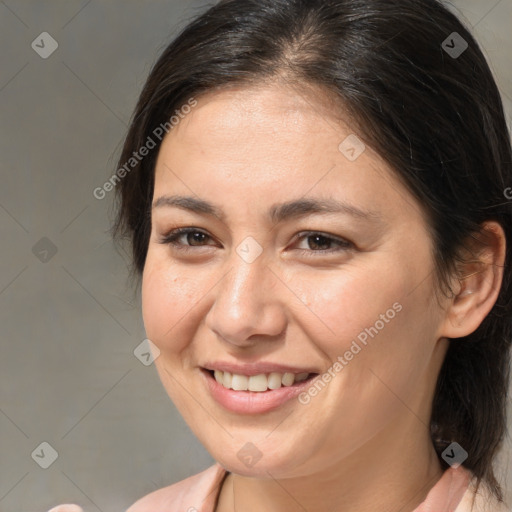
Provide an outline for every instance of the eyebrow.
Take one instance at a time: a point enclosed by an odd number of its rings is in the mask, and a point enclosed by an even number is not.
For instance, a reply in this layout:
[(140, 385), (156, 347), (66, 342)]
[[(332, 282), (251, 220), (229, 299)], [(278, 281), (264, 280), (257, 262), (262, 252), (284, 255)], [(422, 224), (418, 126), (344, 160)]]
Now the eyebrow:
[[(270, 207), (268, 214), (270, 221), (275, 224), (294, 218), (297, 218), (317, 213), (339, 213), (349, 215), (356, 218), (371, 221), (378, 221), (382, 220), (381, 214), (373, 210), (363, 209), (354, 206), (342, 201), (333, 199), (301, 198), (283, 203), (275, 204)], [(151, 207), (154, 209), (164, 207), (175, 207), (196, 213), (208, 215), (216, 217), (221, 220), (226, 219), (222, 209), (209, 202), (199, 198), (190, 196), (172, 195), (173, 196), (163, 195), (156, 200)]]

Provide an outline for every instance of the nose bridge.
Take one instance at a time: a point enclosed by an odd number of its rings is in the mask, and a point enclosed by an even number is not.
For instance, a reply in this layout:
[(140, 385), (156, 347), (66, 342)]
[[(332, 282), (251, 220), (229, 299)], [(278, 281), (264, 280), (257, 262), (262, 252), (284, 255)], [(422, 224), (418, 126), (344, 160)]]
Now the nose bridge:
[(265, 302), (270, 298), (266, 292), (271, 272), (268, 268), (264, 260), (261, 256), (253, 261), (249, 262), (238, 254), (233, 254), (230, 264), (230, 271), (219, 287), (219, 292), (217, 298), (217, 302), (228, 308), (233, 319), (243, 315), (248, 320), (255, 315), (257, 310), (260, 310), (265, 307)]
[(228, 274), (220, 285), (218, 299), (234, 310), (247, 310), (246, 314), (250, 313), (250, 308), (257, 305), (264, 298), (260, 293), (262, 287), (267, 283), (271, 273), (267, 267), (267, 255), (263, 249), (263, 241), (257, 241), (253, 236), (247, 236), (233, 246), (231, 252), (228, 264), (230, 270)]
[(219, 283), (216, 290), (214, 302), (208, 314), (207, 322), (210, 328), (223, 338), (233, 343), (241, 343), (247, 340), (251, 335), (276, 336), (284, 330), (284, 313), (276, 295), (276, 278), (270, 270), (262, 253), (256, 255), (253, 242), (245, 240), (232, 254), (229, 264), (229, 271)]

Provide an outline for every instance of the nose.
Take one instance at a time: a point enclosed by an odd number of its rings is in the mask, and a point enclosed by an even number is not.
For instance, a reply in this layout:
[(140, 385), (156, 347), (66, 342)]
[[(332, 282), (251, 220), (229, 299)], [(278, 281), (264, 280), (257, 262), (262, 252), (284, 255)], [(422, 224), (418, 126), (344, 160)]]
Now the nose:
[(282, 334), (286, 326), (286, 317), (283, 303), (280, 299), (283, 285), (268, 266), (262, 256), (249, 264), (237, 255), (233, 254), (231, 268), (214, 289), (214, 301), (205, 319), (206, 326), (225, 342), (240, 347), (249, 347), (264, 341), (274, 340)]

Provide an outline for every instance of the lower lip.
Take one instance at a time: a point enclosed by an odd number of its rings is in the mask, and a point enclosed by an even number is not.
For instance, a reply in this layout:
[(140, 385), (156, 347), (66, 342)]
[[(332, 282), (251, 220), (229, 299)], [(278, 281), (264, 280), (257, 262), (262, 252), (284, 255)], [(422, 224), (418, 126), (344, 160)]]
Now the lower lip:
[(203, 375), (208, 389), (214, 399), (225, 408), (233, 412), (244, 414), (259, 414), (273, 410), (296, 397), (307, 388), (310, 386), (314, 376), (302, 382), (295, 383), (291, 386), (286, 386), (273, 390), (268, 390), (263, 392), (243, 391), (237, 391), (226, 388), (217, 382), (208, 370), (200, 369)]

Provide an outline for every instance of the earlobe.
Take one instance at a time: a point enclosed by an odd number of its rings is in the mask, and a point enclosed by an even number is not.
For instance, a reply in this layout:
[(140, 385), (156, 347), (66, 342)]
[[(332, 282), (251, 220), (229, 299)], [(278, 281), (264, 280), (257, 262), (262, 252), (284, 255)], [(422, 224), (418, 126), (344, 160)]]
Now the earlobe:
[(497, 300), (502, 283), (506, 244), (505, 235), (502, 227), (496, 222), (490, 221), (483, 224), (479, 237), (471, 241), (471, 259), (466, 259), (459, 269), (461, 273), (456, 290), (445, 311), (445, 317), (440, 334), (441, 337), (456, 338), (466, 336), (475, 331), (491, 310)]

